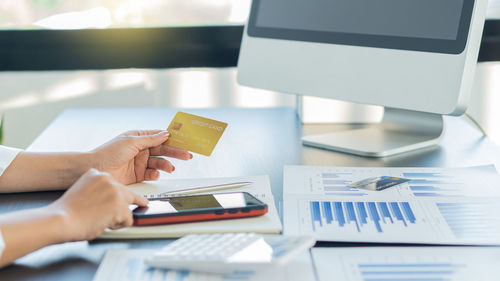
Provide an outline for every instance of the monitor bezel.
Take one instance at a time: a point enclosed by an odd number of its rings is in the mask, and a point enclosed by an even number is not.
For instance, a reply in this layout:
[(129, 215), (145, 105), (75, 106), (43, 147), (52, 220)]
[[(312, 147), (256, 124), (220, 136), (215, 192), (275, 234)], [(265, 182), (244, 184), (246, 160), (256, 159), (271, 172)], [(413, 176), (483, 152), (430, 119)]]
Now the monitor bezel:
[(303, 30), (265, 27), (257, 26), (257, 16), (258, 10), (261, 0), (253, 0), (250, 13), (247, 31), (248, 36), (275, 39), (279, 39), (310, 42), (370, 47), (403, 50), (428, 52), (450, 54), (461, 54), (465, 49), (474, 7), (474, 0), (464, 0), (456, 39), (452, 40), (424, 38), (376, 35), (347, 33)]

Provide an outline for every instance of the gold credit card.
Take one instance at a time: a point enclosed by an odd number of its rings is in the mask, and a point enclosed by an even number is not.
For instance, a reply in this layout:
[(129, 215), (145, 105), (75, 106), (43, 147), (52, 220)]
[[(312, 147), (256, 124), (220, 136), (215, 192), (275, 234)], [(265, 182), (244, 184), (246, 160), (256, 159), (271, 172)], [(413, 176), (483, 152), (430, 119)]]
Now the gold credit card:
[(170, 133), (170, 136), (165, 143), (170, 146), (186, 150), (208, 156), (210, 156), (212, 152), (227, 126), (227, 123), (222, 122), (194, 115), (182, 112), (177, 112), (167, 129)]

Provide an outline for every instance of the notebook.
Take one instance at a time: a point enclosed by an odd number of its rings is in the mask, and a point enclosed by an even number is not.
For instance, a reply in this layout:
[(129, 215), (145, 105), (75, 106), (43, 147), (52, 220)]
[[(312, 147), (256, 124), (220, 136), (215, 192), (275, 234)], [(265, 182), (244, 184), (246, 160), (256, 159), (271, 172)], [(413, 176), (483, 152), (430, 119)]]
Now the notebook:
[(223, 190), (211, 193), (232, 192), (240, 192), (244, 191), (250, 193), (268, 205), (268, 213), (262, 216), (257, 217), (200, 222), (150, 226), (134, 226), (117, 230), (108, 230), (99, 237), (104, 239), (109, 238), (133, 239), (148, 238), (175, 238), (180, 237), (186, 234), (197, 233), (217, 233), (240, 232), (252, 232), (266, 234), (278, 234), (282, 231), (282, 226), (275, 204), (274, 198), (271, 191), (269, 177), (267, 176), (250, 176), (246, 177), (217, 178), (197, 179), (182, 179), (162, 180), (129, 185), (127, 188), (138, 194), (149, 198), (165, 192), (179, 189), (237, 182), (253, 182), (249, 186), (228, 190)]

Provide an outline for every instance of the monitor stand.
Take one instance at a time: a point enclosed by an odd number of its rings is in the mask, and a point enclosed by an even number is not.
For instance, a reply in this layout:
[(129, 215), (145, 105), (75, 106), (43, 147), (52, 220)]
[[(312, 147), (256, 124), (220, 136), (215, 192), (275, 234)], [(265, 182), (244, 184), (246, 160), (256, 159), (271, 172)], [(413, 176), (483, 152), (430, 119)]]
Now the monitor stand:
[(444, 129), (443, 115), (391, 108), (385, 108), (383, 119), (380, 123), (371, 125), (367, 128), (357, 129), (319, 135), (304, 136), (302, 139), (304, 145), (369, 157), (384, 157), (407, 152), (437, 144), (439, 141)]

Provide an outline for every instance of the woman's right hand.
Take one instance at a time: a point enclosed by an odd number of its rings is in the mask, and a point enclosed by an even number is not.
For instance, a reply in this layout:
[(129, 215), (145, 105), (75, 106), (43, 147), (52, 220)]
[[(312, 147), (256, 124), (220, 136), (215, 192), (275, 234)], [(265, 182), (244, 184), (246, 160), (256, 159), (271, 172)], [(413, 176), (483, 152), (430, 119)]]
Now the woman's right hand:
[(64, 195), (48, 207), (64, 217), (65, 231), (63, 235), (62, 241), (71, 241), (90, 240), (95, 238), (104, 232), (106, 228), (115, 229), (131, 226), (133, 222), (133, 217), (129, 207), (130, 204), (135, 204), (141, 206), (147, 206), (148, 200), (128, 190), (121, 184), (116, 181), (109, 174), (93, 169), (91, 169), (82, 176), (66, 191)]

